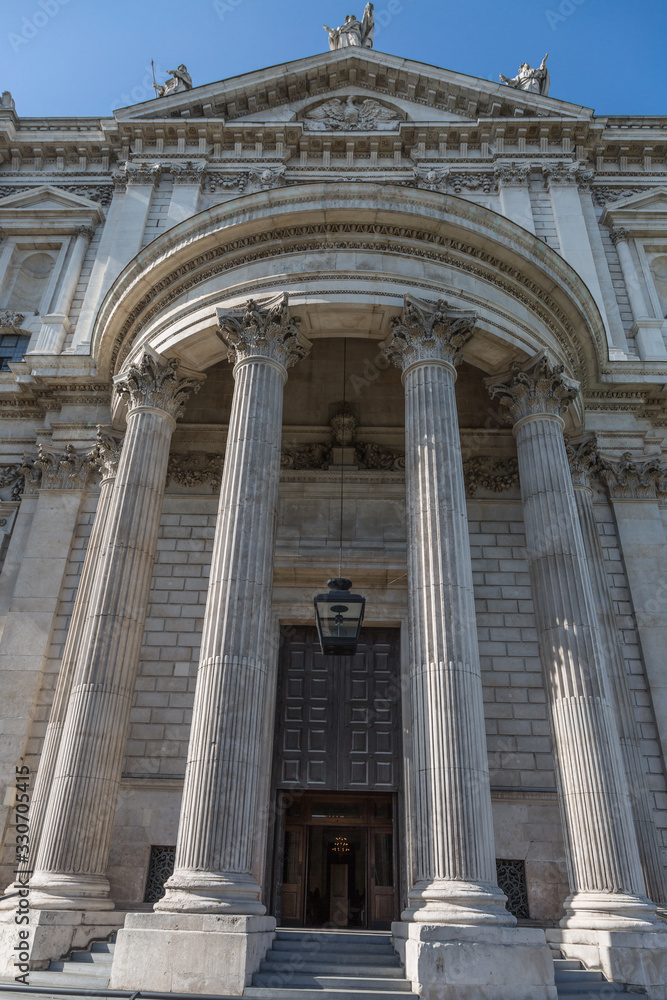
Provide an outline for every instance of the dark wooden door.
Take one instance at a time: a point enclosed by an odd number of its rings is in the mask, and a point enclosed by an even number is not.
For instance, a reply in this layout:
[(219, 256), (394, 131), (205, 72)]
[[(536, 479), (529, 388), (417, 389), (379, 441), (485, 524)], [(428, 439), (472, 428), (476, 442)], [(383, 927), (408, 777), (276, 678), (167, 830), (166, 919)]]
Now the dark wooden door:
[(323, 656), (314, 627), (285, 627), (282, 633), (275, 738), (275, 787), (313, 790), (390, 792), (400, 790), (401, 762), (399, 629), (363, 629), (358, 651), (354, 657)]

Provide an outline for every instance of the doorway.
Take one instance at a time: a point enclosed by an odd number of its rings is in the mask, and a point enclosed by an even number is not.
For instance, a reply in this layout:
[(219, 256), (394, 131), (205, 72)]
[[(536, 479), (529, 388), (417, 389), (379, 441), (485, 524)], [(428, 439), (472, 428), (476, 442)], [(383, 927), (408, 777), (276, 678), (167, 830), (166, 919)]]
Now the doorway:
[(350, 795), (334, 794), (305, 794), (296, 798), (286, 813), (282, 856), (281, 901), (281, 925), (286, 926), (327, 927), (361, 929), (388, 929), (396, 917), (396, 869), (393, 796), (389, 795)]

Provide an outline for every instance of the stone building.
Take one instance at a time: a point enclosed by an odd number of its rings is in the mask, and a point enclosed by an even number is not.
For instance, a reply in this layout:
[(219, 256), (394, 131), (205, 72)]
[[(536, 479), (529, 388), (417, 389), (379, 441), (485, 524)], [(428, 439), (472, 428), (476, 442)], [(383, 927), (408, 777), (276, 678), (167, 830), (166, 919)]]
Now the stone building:
[[(432, 997), (555, 998), (551, 947), (657, 999), (667, 996), (665, 906), (667, 693), (667, 118), (607, 117), (541, 93), (350, 46), (208, 85), (178, 88), (102, 119), (24, 119), (5, 92), (0, 109), (0, 531), (0, 685), (4, 906), (0, 928), (4, 975), (14, 976), (17, 908), (30, 901), (26, 943), (33, 969), (120, 928), (111, 985), (128, 988), (241, 994), (281, 926), (389, 929), (413, 987)], [(356, 657), (322, 656), (314, 633), (313, 596), (343, 574), (366, 599), (366, 616)], [(29, 869), (27, 896), (17, 895), (16, 867)], [(29, 793), (30, 855), (20, 839)]]

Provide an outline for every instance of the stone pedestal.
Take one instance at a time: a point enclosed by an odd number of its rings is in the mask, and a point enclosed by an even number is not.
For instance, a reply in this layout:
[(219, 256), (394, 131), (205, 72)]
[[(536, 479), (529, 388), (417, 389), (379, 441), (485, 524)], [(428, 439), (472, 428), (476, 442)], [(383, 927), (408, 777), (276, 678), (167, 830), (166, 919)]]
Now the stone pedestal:
[(29, 984), (29, 971), (46, 969), (52, 960), (65, 956), (72, 950), (88, 948), (92, 941), (104, 939), (121, 927), (127, 914), (122, 911), (107, 911), (101, 914), (97, 911), (73, 910), (30, 910), (29, 923), (17, 925), (15, 918), (18, 904), (16, 896), (8, 901), (8, 905), (14, 904), (15, 909), (3, 911), (0, 917), (0, 977), (14, 979), (19, 975), (26, 976)]
[(406, 977), (419, 987), (420, 1000), (534, 1000), (557, 1000), (553, 961), (542, 929), (524, 928), (456, 926), (436, 924), (394, 923), (392, 929), (394, 946), (405, 965)]
[(110, 989), (136, 989), (137, 980), (141, 978), (142, 990), (148, 991), (241, 996), (270, 947), (274, 937), (275, 921), (272, 917), (233, 915), (215, 913), (128, 913), (124, 929), (118, 932), (110, 983)]

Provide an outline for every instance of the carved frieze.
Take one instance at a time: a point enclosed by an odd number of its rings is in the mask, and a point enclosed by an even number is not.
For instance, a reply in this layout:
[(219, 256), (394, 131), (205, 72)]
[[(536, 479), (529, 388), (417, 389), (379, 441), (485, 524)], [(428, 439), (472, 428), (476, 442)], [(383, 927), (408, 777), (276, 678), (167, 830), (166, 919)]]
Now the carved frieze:
[(330, 444), (324, 443), (312, 443), (300, 446), (288, 446), (281, 451), (281, 468), (287, 470), (305, 470), (328, 469), (332, 460), (332, 448)]
[(495, 166), (494, 171), (494, 175), (496, 182), (505, 186), (515, 186), (526, 185), (532, 168), (530, 164), (507, 163)]
[(208, 193), (215, 193), (220, 190), (231, 190), (235, 189), (240, 193), (244, 192), (250, 180), (250, 171), (241, 171), (230, 176), (217, 173), (207, 173), (205, 181), (205, 191)]
[(202, 453), (194, 452), (185, 454), (175, 453), (170, 454), (167, 475), (167, 485), (172, 482), (187, 487), (192, 487), (210, 484), (213, 490), (218, 490), (220, 487), (225, 458), (220, 454)]
[(248, 171), (248, 176), (251, 182), (261, 190), (268, 190), (285, 184), (285, 165), (280, 166), (259, 168), (253, 168)]
[(394, 471), (400, 471), (405, 469), (405, 455), (378, 444), (366, 442), (358, 442), (355, 447), (355, 457), (359, 465), (366, 469)]
[(308, 131), (396, 131), (401, 123), (402, 119), (397, 110), (387, 108), (378, 101), (350, 95), (345, 102), (337, 98), (327, 101), (304, 115), (304, 128)]
[(592, 190), (593, 197), (598, 205), (603, 206), (609, 202), (615, 202), (622, 199), (639, 193), (646, 189), (638, 187), (627, 188), (604, 186), (595, 186)]
[(445, 193), (447, 189), (448, 176), (450, 172), (448, 167), (440, 167), (418, 164), (413, 168), (414, 180), (416, 186), (423, 189)]
[(453, 190), (457, 194), (464, 190), (477, 191), (488, 194), (496, 190), (496, 181), (493, 175), (487, 172), (456, 172), (452, 171), (449, 176), (449, 182)]
[(466, 495), (474, 497), (478, 489), (482, 488), (496, 493), (500, 493), (517, 485), (519, 481), (518, 461), (514, 458), (505, 458), (499, 459), (487, 456), (475, 456), (466, 460), (463, 465)]

